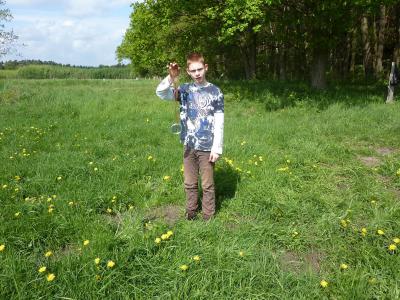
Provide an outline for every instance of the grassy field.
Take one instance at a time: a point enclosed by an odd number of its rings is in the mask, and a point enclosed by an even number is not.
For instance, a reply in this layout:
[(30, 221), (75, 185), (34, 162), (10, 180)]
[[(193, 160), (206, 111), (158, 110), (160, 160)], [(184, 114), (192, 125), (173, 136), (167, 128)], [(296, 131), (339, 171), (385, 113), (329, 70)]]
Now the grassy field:
[[(292, 87), (263, 83), (250, 84), (220, 82), (225, 92), (225, 152), (216, 169), (217, 216), (209, 222), (184, 220), (184, 196), (182, 180), (182, 148), (176, 136), (168, 132), (174, 120), (174, 104), (157, 99), (154, 92), (157, 82), (140, 80), (2, 80), (0, 84), (0, 262), (0, 299), (283, 299), (400, 299), (400, 293), (400, 215), (400, 104), (384, 105), (382, 89), (368, 86), (333, 87), (328, 92), (316, 93), (296, 85)], [(154, 241), (170, 231), (159, 244)]]

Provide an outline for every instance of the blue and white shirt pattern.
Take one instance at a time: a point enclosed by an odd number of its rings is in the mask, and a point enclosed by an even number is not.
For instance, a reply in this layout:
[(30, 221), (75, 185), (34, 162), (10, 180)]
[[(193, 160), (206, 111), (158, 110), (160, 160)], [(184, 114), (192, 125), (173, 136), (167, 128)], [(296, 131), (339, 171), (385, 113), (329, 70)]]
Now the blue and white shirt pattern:
[[(180, 114), (180, 120), (182, 128), (180, 137), (183, 144), (192, 149), (204, 151), (212, 151), (222, 155), (223, 133), (224, 111), (224, 97), (220, 89), (212, 83), (206, 83), (203, 87), (194, 83), (186, 83), (179, 86)], [(159, 97), (163, 99), (174, 99), (173, 94), (173, 88), (171, 87), (167, 76), (159, 85), (156, 92)]]

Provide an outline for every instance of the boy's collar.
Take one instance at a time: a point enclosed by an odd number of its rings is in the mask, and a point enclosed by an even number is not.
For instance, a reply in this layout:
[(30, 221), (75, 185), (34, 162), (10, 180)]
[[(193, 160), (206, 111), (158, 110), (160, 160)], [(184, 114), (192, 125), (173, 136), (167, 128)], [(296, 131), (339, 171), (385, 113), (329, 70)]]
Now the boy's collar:
[(206, 87), (210, 85), (210, 83), (206, 81), (206, 82), (202, 84), (197, 84), (199, 83), (194, 82), (194, 85), (199, 88), (204, 87)]

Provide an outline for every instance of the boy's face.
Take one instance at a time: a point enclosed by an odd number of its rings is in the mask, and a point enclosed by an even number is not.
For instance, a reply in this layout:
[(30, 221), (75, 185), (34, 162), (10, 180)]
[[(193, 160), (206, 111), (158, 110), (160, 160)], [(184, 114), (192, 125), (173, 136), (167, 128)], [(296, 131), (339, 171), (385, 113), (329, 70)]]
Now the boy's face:
[(206, 81), (205, 76), (208, 69), (208, 65), (200, 62), (192, 62), (193, 63), (190, 63), (188, 69), (187, 67), (187, 72), (188, 74), (193, 80), (194, 81), (199, 84), (204, 84)]

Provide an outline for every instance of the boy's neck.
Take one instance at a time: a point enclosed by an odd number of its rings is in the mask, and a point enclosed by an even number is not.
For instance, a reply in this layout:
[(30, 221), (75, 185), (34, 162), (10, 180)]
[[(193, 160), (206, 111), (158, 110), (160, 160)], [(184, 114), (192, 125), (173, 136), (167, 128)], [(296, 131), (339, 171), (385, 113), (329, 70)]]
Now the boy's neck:
[(208, 85), (209, 83), (205, 80), (201, 83), (194, 82), (194, 85), (198, 87), (203, 87)]

